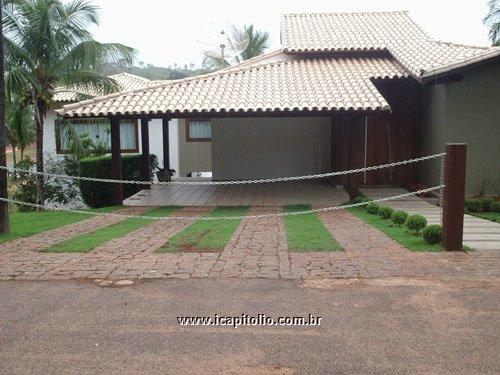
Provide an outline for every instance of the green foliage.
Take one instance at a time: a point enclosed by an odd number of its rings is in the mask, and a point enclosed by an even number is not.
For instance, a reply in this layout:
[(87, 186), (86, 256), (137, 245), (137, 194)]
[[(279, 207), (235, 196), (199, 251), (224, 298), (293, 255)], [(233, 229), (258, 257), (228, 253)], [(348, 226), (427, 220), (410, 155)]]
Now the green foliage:
[[(334, 251), (343, 250), (331, 234), (326, 228), (324, 224), (316, 214), (311, 214), (286, 216), (283, 218), (286, 231), (288, 246), (291, 251), (297, 251), (301, 252), (312, 251)], [(282, 210), (286, 213), (301, 211), (306, 211), (311, 209), (311, 205), (294, 205), (290, 206), (285, 206)]]
[(377, 203), (370, 203), (366, 206), (366, 210), (369, 214), (376, 215), (378, 214), (380, 207)]
[(485, 198), (481, 200), (481, 208), (483, 212), (489, 212), (491, 208), (491, 204), (495, 201), (491, 198)]
[(384, 219), (390, 219), (394, 211), (392, 208), (384, 206), (379, 209), (379, 215)]
[(409, 230), (415, 232), (417, 235), (427, 224), (427, 219), (421, 215), (416, 214), (418, 215), (410, 215), (406, 221), (406, 225)]
[[(76, 189), (73, 188), (71, 184), (61, 183), (60, 179), (52, 178), (48, 178), (44, 179), (45, 198), (49, 203), (55, 203), (66, 204), (76, 197), (77, 193)], [(31, 203), (36, 203), (37, 191), (36, 176), (28, 173), (19, 172), (15, 181), (14, 182), (14, 188), (13, 199), (24, 202)], [(18, 163), (17, 167), (22, 170), (34, 170), (35, 163), (29, 158), (25, 158)], [(54, 172), (58, 172), (56, 162), (51, 159), (48, 159), (46, 165), (46, 171), (49, 173)], [(23, 205), (18, 205), (19, 212), (27, 212), (35, 210), (34, 208)]]
[(406, 221), (409, 216), (406, 212), (402, 211), (396, 211), (392, 213), (391, 217), (391, 221), (395, 224), (399, 226), (403, 225)]
[(349, 203), (356, 204), (367, 202), (370, 202), (371, 200), (371, 199), (363, 195), (360, 195), (349, 202)]
[(488, 3), (489, 11), (486, 17), (484, 18), (483, 23), (487, 25), (490, 29), (489, 34), (490, 39), (493, 45), (497, 46), (500, 45), (500, 0), (490, 0)]
[(481, 208), (481, 201), (478, 199), (466, 199), (465, 204), (466, 207), (469, 212), (479, 212)]
[[(114, 184), (98, 182), (78, 181), (83, 201), (89, 206), (95, 208), (109, 206), (113, 205), (112, 193)], [(106, 156), (85, 158), (78, 161), (78, 175), (82, 177), (90, 177), (108, 179), (112, 177), (112, 164), (111, 155)], [(141, 167), (142, 155), (138, 154), (131, 154), (127, 155), (122, 155), (122, 180), (132, 180), (136, 181), (141, 180)], [(123, 184), (123, 195), (125, 199), (144, 189), (144, 186), (132, 184)], [(157, 159), (155, 155), (150, 155), (150, 167), (152, 171), (157, 168)]]
[(500, 213), (500, 201), (495, 201), (491, 203), (490, 207), (490, 211), (494, 213)]
[(422, 233), (424, 239), (426, 243), (431, 244), (437, 244), (441, 242), (442, 236), (442, 229), (441, 225), (430, 225), (425, 227)]

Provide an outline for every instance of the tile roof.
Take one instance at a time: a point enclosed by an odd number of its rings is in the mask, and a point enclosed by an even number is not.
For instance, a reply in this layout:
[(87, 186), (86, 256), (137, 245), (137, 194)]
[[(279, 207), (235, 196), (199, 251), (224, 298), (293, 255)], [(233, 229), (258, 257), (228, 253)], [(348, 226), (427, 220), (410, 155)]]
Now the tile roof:
[(376, 57), (368, 58), (302, 58), (226, 69), (222, 71), (165, 83), (151, 87), (124, 93), (119, 93), (64, 106), (58, 113), (72, 117), (90, 117), (115, 115), (168, 114), (183, 113), (238, 112), (273, 111), (367, 110), (390, 110), (389, 105), (372, 83), (371, 79), (402, 78), (407, 76), (406, 72), (390, 58)]
[(412, 20), (407, 12), (378, 12), (376, 13), (337, 13), (315, 14), (290, 14), (282, 16), (281, 31), (281, 39), (284, 53), (304, 53), (362, 51), (389, 51), (415, 78), (424, 77), (437, 71), (449, 69), (485, 58), (500, 55), (500, 47), (483, 47), (467, 46), (450, 43), (446, 43), (433, 40)]
[[(85, 87), (71, 87), (63, 86), (55, 89), (54, 100), (56, 102), (76, 102), (83, 96), (81, 95), (95, 97), (100, 96), (103, 94), (91, 88)], [(138, 76), (124, 72), (122, 73), (110, 76), (119, 86), (121, 91), (127, 91), (137, 89), (156, 84), (158, 83), (139, 76)]]

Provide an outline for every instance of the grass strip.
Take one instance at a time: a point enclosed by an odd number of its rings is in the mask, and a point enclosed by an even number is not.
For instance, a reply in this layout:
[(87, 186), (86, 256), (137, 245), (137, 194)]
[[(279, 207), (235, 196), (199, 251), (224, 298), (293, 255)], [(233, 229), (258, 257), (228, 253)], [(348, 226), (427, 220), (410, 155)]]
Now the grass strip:
[(475, 213), (471, 213), (469, 212), (468, 214), (476, 217), (498, 223), (500, 223), (500, 213), (496, 212), (489, 212)]
[[(137, 218), (130, 218), (115, 224), (100, 228), (92, 232), (80, 235), (69, 239), (63, 242), (57, 244), (43, 251), (45, 252), (52, 253), (73, 253), (78, 252), (83, 253), (91, 251), (100, 245), (113, 239), (121, 237), (148, 225), (151, 224), (151, 221)], [(158, 217), (168, 216), (178, 209), (177, 207), (161, 207), (150, 210), (145, 214), (149, 216)]]
[[(207, 221), (199, 220), (193, 223), (182, 231), (173, 236), (167, 243), (158, 250), (158, 252), (164, 252), (172, 253), (192, 250), (195, 249), (199, 251), (217, 251), (221, 250), (226, 246), (242, 220), (236, 218), (234, 220), (212, 221)], [(205, 216), (212, 217), (243, 216), (248, 213), (250, 207), (242, 206), (237, 206), (233, 207), (217, 207)]]
[[(27, 237), (64, 226), (72, 224), (92, 217), (84, 214), (61, 211), (42, 211), (38, 212), (14, 212), (10, 214), (10, 219), (11, 229), (10, 233), (4, 234), (0, 234), (0, 243), (11, 241), (20, 238)], [(120, 207), (105, 207), (98, 209), (93, 209), (88, 211), (95, 212), (112, 212)]]
[(436, 252), (444, 250), (441, 244), (427, 244), (422, 236), (415, 235), (408, 232), (406, 226), (398, 226), (391, 221), (382, 218), (378, 215), (372, 215), (368, 213), (364, 207), (354, 207), (346, 209), (362, 220), (378, 229), (397, 242), (412, 251), (423, 251)]
[[(283, 218), (285, 226), (289, 250), (298, 252), (319, 251), (338, 251), (343, 249), (333, 237), (319, 217), (314, 213), (309, 214), (292, 216), (286, 216)], [(312, 209), (310, 205), (293, 205), (283, 207), (283, 211), (287, 213), (292, 212), (303, 211)]]

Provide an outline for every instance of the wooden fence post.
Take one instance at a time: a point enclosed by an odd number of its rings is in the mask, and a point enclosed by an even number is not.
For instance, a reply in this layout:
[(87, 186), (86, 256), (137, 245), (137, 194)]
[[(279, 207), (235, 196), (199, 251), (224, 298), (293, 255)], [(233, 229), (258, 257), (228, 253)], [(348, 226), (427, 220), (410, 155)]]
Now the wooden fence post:
[[(116, 180), (122, 180), (122, 173), (121, 152), (120, 129), (120, 118), (116, 117), (110, 117), (111, 138), (112, 160), (112, 178)], [(123, 204), (123, 187), (121, 183), (112, 183), (113, 197), (113, 204), (119, 206)]]
[(444, 178), (443, 205), (442, 209), (443, 225), (442, 240), (445, 251), (462, 251), (464, 214), (465, 192), (466, 162), (466, 153), (467, 149), (466, 144), (446, 144), (445, 149), (444, 172)]

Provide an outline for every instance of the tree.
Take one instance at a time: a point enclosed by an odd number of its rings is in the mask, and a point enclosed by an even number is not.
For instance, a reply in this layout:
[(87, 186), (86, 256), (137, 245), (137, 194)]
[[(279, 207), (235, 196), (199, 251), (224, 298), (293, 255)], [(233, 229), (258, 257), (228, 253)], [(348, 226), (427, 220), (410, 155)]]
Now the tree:
[(487, 15), (484, 19), (483, 22), (490, 27), (489, 35), (490, 39), (495, 46), (500, 46), (500, 0), (490, 0), (488, 4), (489, 8), (489, 11)]
[[(245, 25), (241, 30), (233, 26), (230, 34), (227, 38), (227, 44), (232, 45), (239, 44), (244, 39), (248, 39), (248, 45), (246, 49), (237, 56), (233, 57), (236, 64), (260, 55), (264, 54), (269, 47), (269, 33), (257, 30), (255, 30), (253, 25), (247, 26)], [(215, 70), (231, 66), (227, 59), (213, 56), (206, 53), (205, 52), (203, 62), (203, 67)]]
[(6, 120), (6, 138), (12, 148), (14, 165), (14, 168), (17, 164), (16, 155), (16, 150), (18, 147), (21, 153), (20, 158), (22, 160), (24, 156), (24, 152), (27, 146), (33, 142), (35, 138), (35, 124), (33, 120), (33, 112), (31, 107), (21, 105), (18, 98), (14, 98), (14, 100), (6, 102), (6, 108), (5, 112)]
[[(135, 56), (135, 50), (120, 44), (112, 43), (100, 43), (94, 40), (88, 29), (91, 25), (99, 25), (98, 8), (83, 0), (73, 0), (66, 4), (59, 0), (12, 0), (9, 4), (4, 6), (4, 38), (6, 57), (6, 81), (7, 95), (21, 95), (24, 100), (24, 105), (32, 105), (36, 127), (36, 161), (37, 171), (43, 172), (43, 125), (48, 110), (53, 103), (54, 88), (60, 85), (73, 86), (76, 92), (81, 88), (98, 90), (104, 94), (116, 91), (120, 88), (115, 81), (98, 73), (99, 69), (103, 64), (120, 60), (132, 63)], [(37, 180), (37, 204), (44, 204), (43, 177), (39, 176)]]

